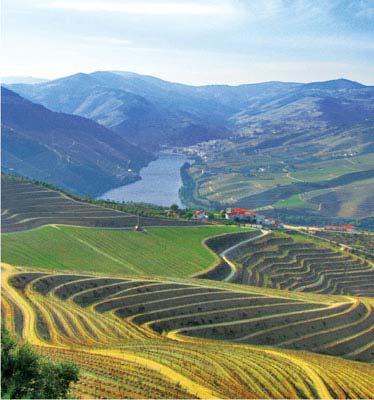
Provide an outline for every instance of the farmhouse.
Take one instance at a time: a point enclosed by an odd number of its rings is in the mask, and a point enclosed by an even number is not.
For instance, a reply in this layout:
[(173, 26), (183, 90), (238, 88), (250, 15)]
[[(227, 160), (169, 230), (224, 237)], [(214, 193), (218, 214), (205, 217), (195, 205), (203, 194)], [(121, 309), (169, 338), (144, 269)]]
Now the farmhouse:
[(245, 222), (253, 223), (257, 221), (257, 216), (256, 212), (253, 211), (240, 208), (227, 208), (226, 211), (225, 218), (229, 220), (233, 220)]

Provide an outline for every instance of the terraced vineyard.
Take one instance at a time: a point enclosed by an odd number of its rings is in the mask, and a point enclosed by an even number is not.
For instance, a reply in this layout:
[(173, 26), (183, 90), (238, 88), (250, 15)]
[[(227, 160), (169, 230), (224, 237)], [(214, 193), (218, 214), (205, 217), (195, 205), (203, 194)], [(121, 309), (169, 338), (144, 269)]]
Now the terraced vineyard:
[(323, 230), (313, 233), (318, 237), (333, 242), (337, 244), (345, 247), (350, 248), (354, 251), (358, 251), (358, 254), (362, 253), (366, 256), (369, 256), (374, 261), (374, 233), (359, 233), (354, 234), (342, 232), (322, 231)]
[[(2, 187), (1, 195), (2, 203), (2, 224), (1, 228), (2, 232), (13, 232), (33, 229), (48, 224), (60, 224), (93, 227), (120, 228), (133, 228), (137, 223), (137, 216), (98, 206), (87, 203), (76, 201), (60, 192), (33, 183), (2, 175), (1, 181)], [(185, 226), (196, 225), (196, 222), (181, 221), (170, 219), (140, 217), (140, 224), (144, 226)]]
[(226, 258), (237, 265), (240, 271), (237, 275), (236, 282), (257, 286), (295, 291), (312, 292), (327, 294), (339, 294), (374, 297), (374, 267), (371, 262), (362, 259), (339, 251), (303, 237), (281, 233), (271, 233), (261, 237), (254, 241), (243, 243), (226, 253)]
[[(2, 286), (2, 310), (7, 327), (36, 345), (42, 353), (52, 358), (77, 361), (81, 367), (81, 379), (74, 388), (74, 395), (81, 398), (93, 397), (114, 398), (196, 398), (371, 398), (374, 392), (372, 383), (373, 365), (339, 358), (288, 349), (300, 349), (338, 355), (354, 360), (373, 362), (372, 305), (354, 298), (287, 292), (192, 279), (180, 280), (124, 277), (120, 278), (70, 274), (47, 274), (42, 271), (22, 271), (4, 264)], [(225, 333), (232, 335), (235, 345), (226, 341)], [(256, 343), (255, 347), (243, 343)]]
[[(273, 345), (289, 348), (308, 350), (365, 361), (374, 361), (374, 347), (372, 342), (374, 330), (374, 314), (371, 306), (353, 298), (343, 298), (336, 300), (326, 298), (305, 300), (301, 297), (294, 298), (235, 290), (226, 290), (218, 287), (185, 283), (162, 282), (155, 280), (145, 280), (100, 278), (76, 275), (54, 275), (27, 273), (11, 277), (10, 284), (26, 293), (29, 289), (44, 296), (50, 295), (84, 308), (92, 308), (97, 312), (105, 314), (109, 313), (125, 320), (127, 324), (132, 323), (149, 328), (158, 333), (178, 333), (196, 337), (226, 340), (250, 344)], [(38, 334), (43, 337), (44, 329), (48, 331), (47, 337), (51, 336), (49, 330), (44, 326)], [(62, 325), (55, 316), (51, 308), (52, 317), (55, 321), (55, 325)], [(43, 308), (44, 301), (39, 301)]]
[[(150, 227), (153, 225), (179, 223), (168, 219), (145, 218), (140, 221), (147, 228), (144, 232), (122, 229), (91, 229), (101, 227), (127, 228), (135, 224), (135, 216), (76, 201), (58, 192), (30, 183), (5, 178), (3, 185), (3, 217), (2, 258), (4, 263), (2, 267), (2, 316), (8, 329), (35, 346), (43, 354), (55, 360), (70, 360), (80, 364), (80, 381), (73, 388), (73, 397), (85, 398), (374, 398), (374, 267), (363, 255), (355, 256), (316, 238), (228, 226)], [(86, 226), (63, 226), (72, 224)]]

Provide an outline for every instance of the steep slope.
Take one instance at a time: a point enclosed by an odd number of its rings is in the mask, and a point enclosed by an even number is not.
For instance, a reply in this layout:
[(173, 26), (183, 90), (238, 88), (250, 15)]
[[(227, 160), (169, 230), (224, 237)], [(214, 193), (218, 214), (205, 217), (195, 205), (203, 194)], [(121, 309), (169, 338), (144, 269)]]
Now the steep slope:
[[(274, 233), (268, 233), (248, 241), (243, 241), (237, 246), (228, 249), (225, 253), (225, 260), (235, 264), (238, 272), (231, 281), (244, 284), (301, 292), (313, 292), (327, 294), (335, 294), (370, 297), (374, 297), (374, 271), (373, 264), (368, 260), (357, 258), (348, 253), (341, 252), (336, 248), (326, 247), (325, 242), (312, 240), (306, 236), (290, 235), (278, 232)], [(216, 266), (216, 276), (221, 267)]]
[(1, 224), (1, 233), (8, 233), (34, 229), (51, 224), (71, 225), (75, 226), (132, 229), (138, 222), (143, 226), (178, 226), (199, 225), (199, 222), (182, 220), (140, 216), (77, 200), (67, 194), (30, 181), (22, 177), (15, 177), (2, 174), (1, 179), (1, 203), (2, 207)]
[(110, 188), (135, 180), (138, 176), (136, 171), (152, 159), (150, 154), (130, 144), (111, 131), (88, 119), (66, 114), (53, 112), (42, 106), (33, 103), (21, 97), (8, 89), (2, 88), (2, 129), (3, 171), (24, 175), (32, 178), (49, 182), (79, 194), (95, 196), (103, 193)]
[(78, 115), (95, 120), (97, 122), (110, 128), (122, 121), (133, 108), (139, 111), (150, 106), (145, 99), (132, 93), (119, 90), (115, 87), (105, 86), (101, 85), (95, 78), (86, 74), (81, 73), (71, 76), (47, 82), (40, 85), (11, 85), (12, 90), (33, 101), (41, 104), (53, 111)]

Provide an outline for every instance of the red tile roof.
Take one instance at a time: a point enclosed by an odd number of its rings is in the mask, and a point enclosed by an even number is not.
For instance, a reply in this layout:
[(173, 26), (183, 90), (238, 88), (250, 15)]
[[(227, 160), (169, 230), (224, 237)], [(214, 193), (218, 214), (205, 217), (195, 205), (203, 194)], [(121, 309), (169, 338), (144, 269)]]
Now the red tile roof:
[(240, 208), (232, 208), (231, 211), (230, 215), (237, 214), (247, 214), (256, 215), (256, 212), (252, 211), (253, 210), (248, 210)]
[(336, 229), (351, 230), (355, 228), (355, 227), (351, 225), (348, 225), (344, 226), (325, 226), (326, 229)]

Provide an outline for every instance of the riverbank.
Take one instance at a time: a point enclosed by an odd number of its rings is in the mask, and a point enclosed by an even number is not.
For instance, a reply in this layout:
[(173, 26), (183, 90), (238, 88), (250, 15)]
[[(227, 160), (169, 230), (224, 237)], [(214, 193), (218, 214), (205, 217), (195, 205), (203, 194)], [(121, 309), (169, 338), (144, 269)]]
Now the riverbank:
[(172, 204), (176, 204), (182, 208), (186, 207), (179, 197), (180, 190), (183, 184), (181, 173), (181, 169), (184, 164), (192, 161), (185, 157), (177, 155), (160, 154), (158, 158), (150, 163), (145, 167), (141, 169), (139, 174), (141, 179), (133, 183), (109, 190), (98, 198), (102, 199), (120, 202), (139, 202), (160, 205), (158, 206), (168, 207)]

